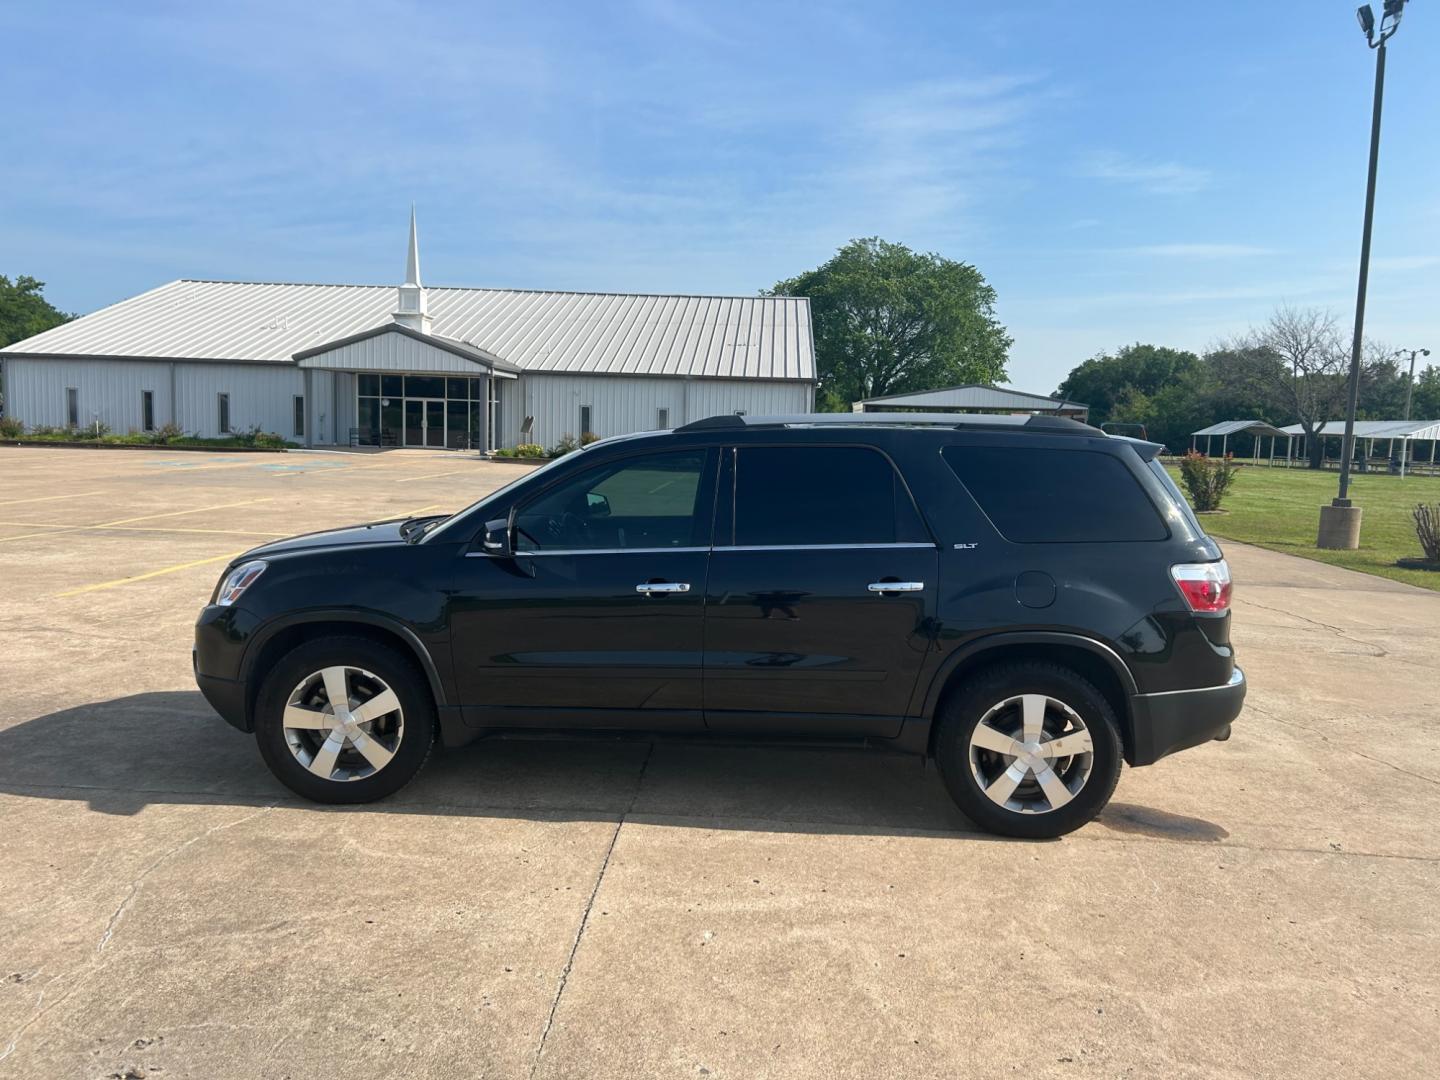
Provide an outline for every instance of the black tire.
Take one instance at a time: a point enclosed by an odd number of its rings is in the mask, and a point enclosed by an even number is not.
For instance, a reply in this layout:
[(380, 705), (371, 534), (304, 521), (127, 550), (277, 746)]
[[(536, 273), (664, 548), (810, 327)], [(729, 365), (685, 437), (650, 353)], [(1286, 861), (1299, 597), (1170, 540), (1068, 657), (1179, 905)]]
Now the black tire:
[[(436, 712), (427, 680), (411, 658), (379, 642), (363, 637), (337, 636), (307, 641), (287, 653), (266, 675), (256, 699), (256, 736), (261, 755), (275, 776), (296, 794), (317, 802), (339, 804), (371, 802), (394, 794), (414, 778), (426, 762), (435, 738)], [(327, 779), (310, 771), (296, 756), (287, 740), (283, 718), (290, 694), (311, 675), (333, 667), (350, 667), (371, 673), (396, 693), (404, 726), (393, 737), (393, 756), (372, 774), (349, 780)], [(397, 726), (393, 713), (388, 724)]]
[[(1057, 837), (1073, 831), (1093, 819), (1108, 802), (1118, 782), (1123, 760), (1122, 742), (1114, 710), (1103, 694), (1091, 682), (1064, 666), (1040, 661), (999, 665), (980, 671), (942, 704), (933, 750), (944, 784), (963, 813), (985, 830), (1007, 836), (1036, 839)], [(994, 706), (1017, 696), (1042, 695), (1063, 703), (1078, 715), (1089, 732), (1092, 748), (1088, 775), (1070, 801), (1053, 809), (1029, 813), (1005, 807), (987, 796), (971, 764), (971, 737), (979, 723)], [(1053, 723), (1054, 709), (1047, 711), (1047, 725)], [(996, 768), (1006, 759), (995, 757)]]

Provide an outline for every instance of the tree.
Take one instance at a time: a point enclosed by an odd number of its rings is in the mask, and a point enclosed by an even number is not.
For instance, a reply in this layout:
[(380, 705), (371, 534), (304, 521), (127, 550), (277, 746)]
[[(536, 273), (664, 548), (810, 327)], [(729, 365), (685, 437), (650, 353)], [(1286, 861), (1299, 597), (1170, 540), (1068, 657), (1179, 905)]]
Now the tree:
[(1199, 377), (1200, 360), (1194, 353), (1155, 345), (1136, 343), (1117, 350), (1115, 354), (1099, 354), (1073, 368), (1054, 396), (1088, 405), (1090, 422), (1097, 425), (1112, 421), (1151, 425), (1157, 418), (1159, 410), (1157, 398), (1163, 395), (1173, 398), (1173, 390), (1179, 384)]
[(991, 384), (1004, 378), (1010, 338), (993, 313), (997, 294), (975, 267), (872, 237), (851, 241), (820, 267), (776, 284), (766, 295), (809, 296), (815, 337), (818, 407), (828, 411), (844, 411), (856, 400), (963, 383)]
[(1307, 455), (1311, 469), (1323, 467), (1325, 443), (1315, 435), (1325, 423), (1339, 416), (1346, 398), (1346, 375), (1349, 364), (1348, 351), (1333, 314), (1321, 309), (1278, 307), (1267, 322), (1231, 343), (1228, 351), (1250, 356), (1252, 364), (1249, 374), (1255, 386), (1282, 412), (1295, 417), (1306, 437)]
[(70, 320), (75, 316), (60, 311), (43, 298), (44, 283), (27, 275), (21, 275), (13, 283), (4, 275), (0, 275), (0, 347), (22, 340)]

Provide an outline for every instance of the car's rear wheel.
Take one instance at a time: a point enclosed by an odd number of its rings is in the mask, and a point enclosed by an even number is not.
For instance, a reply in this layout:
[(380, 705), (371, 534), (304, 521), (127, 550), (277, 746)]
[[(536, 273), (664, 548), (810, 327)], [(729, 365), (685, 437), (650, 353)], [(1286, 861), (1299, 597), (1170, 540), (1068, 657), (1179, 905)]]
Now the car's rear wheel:
[(280, 781), (304, 798), (331, 803), (361, 803), (383, 798), (400, 789), (417, 774), (427, 758), (434, 739), (435, 713), (427, 684), (411, 659), (381, 643), (360, 637), (331, 637), (303, 643), (284, 656), (265, 677), (256, 701), (256, 737), (263, 758)]
[(1114, 710), (1101, 692), (1084, 677), (1059, 665), (1031, 662), (998, 666), (981, 672), (943, 704), (934, 749), (945, 785), (963, 812), (983, 828), (1000, 834), (1030, 838), (1049, 838), (1071, 832), (1096, 816), (1107, 803), (1117, 783), (1124, 756)]

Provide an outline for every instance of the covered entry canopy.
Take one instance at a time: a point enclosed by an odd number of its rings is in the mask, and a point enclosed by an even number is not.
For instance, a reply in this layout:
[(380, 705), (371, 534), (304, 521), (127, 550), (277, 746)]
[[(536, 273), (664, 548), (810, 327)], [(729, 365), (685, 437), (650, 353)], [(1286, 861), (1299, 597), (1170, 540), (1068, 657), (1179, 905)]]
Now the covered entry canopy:
[(352, 444), (482, 449), (493, 448), (498, 400), (496, 380), (517, 380), (520, 368), (478, 347), (393, 322), (295, 353), (292, 357), (305, 375), (307, 401), (313, 397), (312, 381), (316, 371), (335, 372), (337, 399), (344, 398), (344, 412), (357, 418), (348, 438)]

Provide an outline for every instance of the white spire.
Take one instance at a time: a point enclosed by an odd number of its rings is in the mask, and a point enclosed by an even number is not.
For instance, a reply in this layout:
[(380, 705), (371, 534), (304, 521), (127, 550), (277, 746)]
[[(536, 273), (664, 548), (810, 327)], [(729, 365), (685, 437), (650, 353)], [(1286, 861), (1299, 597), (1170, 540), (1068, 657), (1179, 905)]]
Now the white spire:
[(426, 333), (430, 333), (430, 319), (428, 315), (426, 294), (420, 279), (417, 226), (414, 206), (412, 202), (405, 282), (398, 287), (398, 307), (392, 317), (396, 323)]

